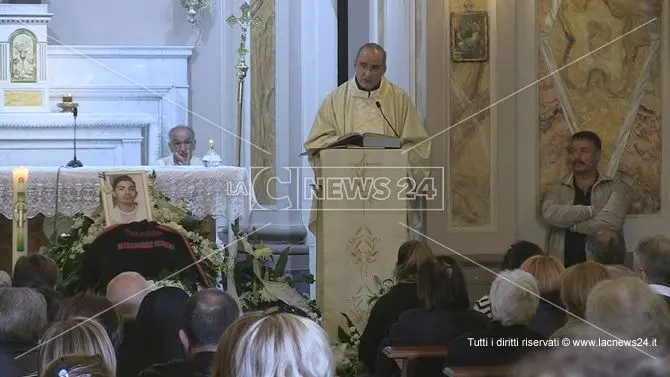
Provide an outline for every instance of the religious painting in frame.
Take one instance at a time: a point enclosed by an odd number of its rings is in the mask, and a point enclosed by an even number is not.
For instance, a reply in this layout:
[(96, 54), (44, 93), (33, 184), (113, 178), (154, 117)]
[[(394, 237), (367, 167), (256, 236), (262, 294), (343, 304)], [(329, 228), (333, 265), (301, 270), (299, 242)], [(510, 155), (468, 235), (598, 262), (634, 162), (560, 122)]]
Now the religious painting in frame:
[(11, 82), (20, 83), (37, 83), (37, 38), (30, 30), (24, 29), (17, 29), (10, 37), (10, 52)]
[(488, 28), (489, 24), (488, 15), (487, 11), (470, 11), (466, 12), (452, 12), (450, 18), (451, 31), (450, 35), (451, 43), (451, 57), (453, 62), (475, 62), (488, 61), (489, 57), (489, 32)]
[(104, 214), (106, 226), (152, 220), (151, 211), (153, 205), (149, 194), (147, 173), (143, 171), (108, 171), (100, 174), (102, 191), (101, 198)]

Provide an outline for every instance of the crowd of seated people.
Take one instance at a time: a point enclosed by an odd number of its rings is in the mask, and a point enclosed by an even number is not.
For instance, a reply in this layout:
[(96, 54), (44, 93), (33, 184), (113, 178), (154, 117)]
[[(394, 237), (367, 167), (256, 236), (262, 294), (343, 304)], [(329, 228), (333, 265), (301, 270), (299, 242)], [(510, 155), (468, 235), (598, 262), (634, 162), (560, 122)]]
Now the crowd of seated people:
[[(510, 376), (665, 376), (669, 369), (665, 359), (670, 343), (670, 238), (654, 237), (642, 241), (635, 250), (635, 270), (626, 270), (620, 258), (610, 258), (613, 244), (605, 234), (589, 240), (588, 260), (565, 269), (557, 259), (542, 252), (541, 247), (526, 241), (515, 243), (506, 254), (487, 295), (472, 303), (459, 257), (434, 253), (426, 243), (410, 240), (399, 247), (395, 272), (395, 285), (374, 304), (361, 340), (358, 357), (369, 368), (369, 376), (400, 376), (401, 368), (382, 351), (387, 347), (436, 346), (446, 349), (446, 356), (420, 358), (413, 374), (420, 377), (443, 376), (446, 370), (462, 367), (499, 367), (511, 372)], [(191, 295), (176, 287), (158, 287), (134, 271), (123, 272), (109, 282), (104, 296), (85, 291), (68, 298), (57, 293), (58, 268), (51, 259), (36, 253), (21, 257), (11, 274), (0, 274), (0, 377), (336, 377), (333, 342), (314, 319), (284, 311), (242, 313), (235, 299), (220, 289), (204, 289)], [(577, 346), (575, 341), (596, 341)], [(636, 342), (616, 344), (615, 340)]]
[[(399, 303), (381, 297), (375, 305), (361, 340), (368, 350), (360, 353), (360, 360), (368, 365), (371, 361), (365, 355), (375, 348), (377, 356), (369, 368), (375, 376), (399, 376), (401, 371), (384, 349), (423, 346), (444, 348), (446, 356), (427, 355), (419, 359), (413, 370), (415, 376), (442, 376), (463, 367), (500, 368), (513, 371), (510, 376), (538, 376), (543, 375), (566, 376), (619, 376), (617, 368), (605, 368), (610, 372), (589, 374), (590, 367), (582, 365), (573, 370), (563, 365), (556, 365), (556, 374), (542, 374), (549, 367), (542, 362), (542, 356), (553, 362), (572, 357), (584, 362), (583, 355), (620, 357), (631, 362), (618, 370), (632, 371), (630, 375), (645, 375), (644, 357), (656, 360), (648, 366), (650, 376), (668, 374), (664, 358), (668, 353), (670, 334), (670, 238), (653, 237), (640, 242), (634, 254), (635, 266), (632, 270), (624, 266), (625, 251), (614, 233), (600, 232), (587, 239), (587, 260), (565, 269), (558, 259), (544, 253), (538, 245), (525, 241), (517, 242), (505, 253), (500, 271), (491, 285), (489, 294), (479, 299), (471, 307), (461, 267), (455, 257), (434, 255), (423, 259), (411, 278), (416, 287), (416, 297), (406, 292), (413, 306), (398, 314)], [(372, 318), (386, 318), (382, 328)], [(396, 322), (389, 324), (389, 318), (397, 318)], [(575, 342), (596, 341), (592, 344)]]
[(157, 288), (138, 273), (131, 271), (122, 272), (108, 283), (104, 297), (87, 291), (65, 298), (56, 291), (59, 275), (58, 268), (52, 260), (38, 253), (20, 257), (12, 274), (0, 273), (0, 377), (168, 377), (255, 376), (299, 376), (332, 377), (335, 367), (329, 338), (319, 325), (311, 319), (288, 313), (241, 313), (237, 301), (220, 289), (204, 289), (190, 295), (182, 289), (171, 287)]

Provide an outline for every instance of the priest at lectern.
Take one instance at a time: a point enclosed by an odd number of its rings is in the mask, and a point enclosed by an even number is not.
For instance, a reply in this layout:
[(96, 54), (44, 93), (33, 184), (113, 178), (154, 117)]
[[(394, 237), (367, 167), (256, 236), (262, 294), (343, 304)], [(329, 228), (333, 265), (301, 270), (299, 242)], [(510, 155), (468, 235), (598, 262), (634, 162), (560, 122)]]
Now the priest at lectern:
[[(319, 165), (317, 151), (339, 143), (342, 138), (354, 134), (370, 134), (385, 135), (399, 141), (399, 147), (406, 151), (413, 178), (418, 182), (428, 174), (426, 165), (430, 154), (431, 145), (428, 133), (409, 95), (384, 77), (386, 70), (386, 53), (382, 46), (375, 43), (367, 43), (360, 48), (355, 59), (355, 77), (340, 86), (327, 96), (319, 109), (308, 137), (303, 145), (308, 153), (310, 165), (315, 168)], [(313, 207), (310, 222), (310, 229), (316, 234), (315, 229), (316, 213)], [(373, 143), (383, 145), (383, 141)], [(415, 220), (421, 224), (423, 220)]]
[(328, 146), (342, 136), (355, 133), (362, 134), (366, 133), (386, 135), (399, 138), (402, 149), (412, 149), (407, 153), (411, 166), (422, 166), (428, 160), (431, 145), (428, 139), (428, 134), (408, 94), (385, 78), (386, 66), (386, 53), (382, 46), (375, 43), (367, 43), (360, 48), (354, 63), (355, 69), (355, 77), (340, 86), (326, 97), (320, 108), (304, 146), (306, 150), (317, 150)]

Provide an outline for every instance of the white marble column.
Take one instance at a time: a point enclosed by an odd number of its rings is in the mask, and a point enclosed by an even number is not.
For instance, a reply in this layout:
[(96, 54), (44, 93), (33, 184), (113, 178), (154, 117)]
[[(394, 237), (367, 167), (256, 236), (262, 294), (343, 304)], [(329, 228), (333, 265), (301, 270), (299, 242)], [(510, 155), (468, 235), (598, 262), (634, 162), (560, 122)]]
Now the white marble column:
[(425, 34), (424, 30), (425, 10), (425, 0), (370, 0), (369, 7), (370, 20), (369, 25), (370, 41), (381, 44), (387, 52), (387, 70), (386, 77), (407, 92), (412, 98), (421, 116), (425, 118)]
[[(221, 130), (219, 140), (214, 140), (221, 146), (222, 156), (225, 164), (236, 165), (236, 147), (238, 140), (235, 136), (237, 131), (237, 76), (235, 67), (239, 58), (237, 52), (240, 43), (241, 29), (237, 27), (232, 27), (225, 21), (229, 16), (234, 15), (238, 18), (241, 14), (240, 7), (245, 0), (221, 0), (218, 4), (218, 16), (222, 18), (220, 23), (222, 44), (221, 49), (221, 88), (221, 111), (222, 121), (221, 126), (225, 128), (228, 132)], [(250, 120), (249, 89), (250, 74), (245, 81), (245, 93), (244, 120), (241, 138), (242, 160), (242, 166), (248, 165), (250, 158)], [(247, 49), (249, 47), (247, 38)], [(246, 63), (249, 65), (249, 58)]]
[[(299, 57), (300, 73), (300, 116), (293, 120), (302, 127), (292, 127), (292, 139), (298, 139), (301, 145), (297, 152), (302, 151), (302, 143), (307, 137), (318, 109), (325, 97), (337, 87), (337, 49), (333, 48), (337, 43), (337, 23), (335, 2), (323, 0), (302, 0), (290, 2), (292, 7), (300, 7), (300, 19), (295, 25), (300, 28), (299, 45), (299, 52), (294, 56)], [(310, 272), (316, 276), (316, 242), (313, 235), (308, 232), (308, 243), (310, 250)], [(311, 201), (300, 194), (301, 215), (303, 224), (308, 225), (311, 206)], [(306, 158), (302, 158), (299, 165), (303, 167), (303, 180), (313, 175)], [(315, 285), (312, 285), (311, 297), (315, 297)]]

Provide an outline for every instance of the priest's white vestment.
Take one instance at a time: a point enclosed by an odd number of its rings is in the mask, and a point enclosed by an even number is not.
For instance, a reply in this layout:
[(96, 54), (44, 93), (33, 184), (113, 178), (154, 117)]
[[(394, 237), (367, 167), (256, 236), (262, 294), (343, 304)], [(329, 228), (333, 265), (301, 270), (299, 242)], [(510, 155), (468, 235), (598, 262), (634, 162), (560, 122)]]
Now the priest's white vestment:
[[(418, 181), (428, 174), (427, 169), (420, 168), (426, 166), (430, 153), (431, 145), (427, 131), (410, 97), (406, 92), (383, 77), (379, 89), (372, 91), (367, 91), (359, 88), (354, 77), (341, 85), (326, 97), (317, 114), (310, 133), (304, 144), (305, 150), (324, 148), (341, 136), (352, 133), (374, 133), (393, 136), (397, 133), (401, 141), (401, 148), (408, 151), (408, 159), (414, 178)], [(310, 165), (315, 169), (315, 175), (319, 176), (318, 165), (318, 155), (310, 156)], [(310, 228), (314, 234), (316, 217), (315, 208), (312, 208), (312, 215), (310, 221)]]

